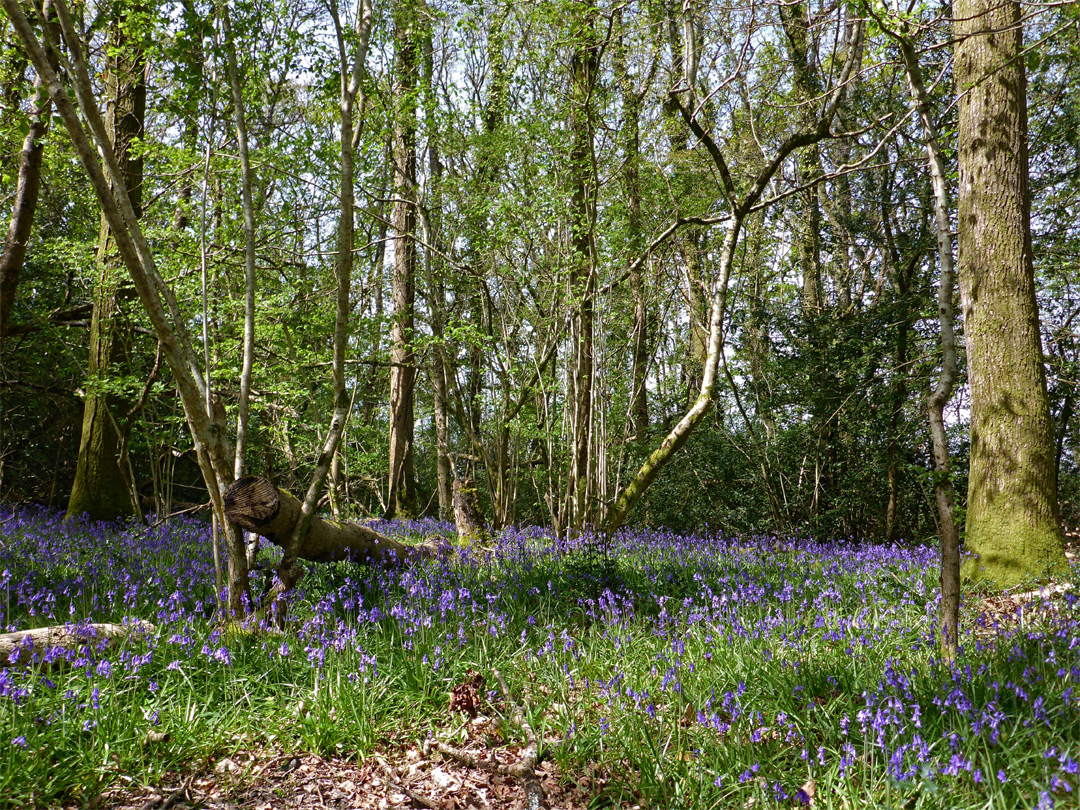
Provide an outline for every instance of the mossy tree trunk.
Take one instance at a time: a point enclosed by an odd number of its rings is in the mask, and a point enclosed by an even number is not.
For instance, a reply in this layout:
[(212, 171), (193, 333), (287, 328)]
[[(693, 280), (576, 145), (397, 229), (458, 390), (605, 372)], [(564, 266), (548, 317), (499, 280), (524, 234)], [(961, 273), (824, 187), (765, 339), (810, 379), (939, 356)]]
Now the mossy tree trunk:
[[(86, 515), (96, 520), (109, 520), (139, 512), (134, 489), (120, 450), (126, 445), (128, 397), (123, 396), (124, 378), (129, 372), (131, 333), (129, 318), (124, 309), (135, 297), (109, 222), (102, 215), (98, 252), (99, 273), (95, 288), (90, 333), (88, 371), (81, 438), (76, 473), (68, 503), (68, 516)], [(143, 161), (136, 144), (143, 131), (146, 103), (145, 58), (137, 27), (137, 14), (120, 9), (110, 27), (105, 76), (107, 99), (104, 121), (136, 218), (141, 215)]]
[(1009, 586), (1029, 577), (1043, 577), (1067, 571), (1056, 503), (1057, 487), (1052, 426), (1049, 413), (1034, 283), (1029, 218), (1026, 83), (1022, 46), (1021, 9), (1017, 2), (1000, 4), (985, 0), (958, 0), (954, 10), (956, 21), (955, 72), (959, 95), (959, 272), (971, 393), (970, 460), (964, 577)]

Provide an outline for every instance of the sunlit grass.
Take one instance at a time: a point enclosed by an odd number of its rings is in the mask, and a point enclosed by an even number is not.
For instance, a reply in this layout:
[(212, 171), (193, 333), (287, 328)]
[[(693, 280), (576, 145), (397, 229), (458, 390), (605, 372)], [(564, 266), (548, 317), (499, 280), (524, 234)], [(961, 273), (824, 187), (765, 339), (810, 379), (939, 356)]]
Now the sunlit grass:
[[(466, 721), (448, 714), (449, 691), (475, 670), (489, 677), (498, 668), (551, 745), (550, 754), (568, 780), (595, 768), (609, 775), (596, 806), (626, 803), (662, 807), (798, 806), (813, 794), (814, 807), (968, 808), (1077, 806), (1080, 741), (1076, 691), (1080, 678), (1080, 634), (1073, 595), (1047, 620), (974, 633), (968, 620), (961, 659), (951, 668), (937, 658), (937, 568), (932, 548), (638, 532), (559, 543), (538, 530), (504, 531), (494, 551), (469, 549), (411, 566), (310, 566), (290, 609), (292, 623), (284, 635), (259, 627), (224, 632), (213, 619), (212, 565), (206, 530), (194, 522), (116, 529), (65, 524), (51, 514), (21, 512), (0, 514), (0, 623), (12, 629), (76, 621), (149, 620), (157, 632), (102, 656), (83, 649), (52, 665), (0, 670), (0, 801), (12, 806), (80, 801), (122, 778), (151, 784), (165, 771), (252, 747), (359, 758), (419, 743), (432, 734), (450, 735)], [(415, 539), (451, 528), (425, 522), (381, 527)], [(502, 697), (490, 691), (484, 711), (503, 713)], [(516, 729), (501, 725), (507, 743), (521, 742)]]

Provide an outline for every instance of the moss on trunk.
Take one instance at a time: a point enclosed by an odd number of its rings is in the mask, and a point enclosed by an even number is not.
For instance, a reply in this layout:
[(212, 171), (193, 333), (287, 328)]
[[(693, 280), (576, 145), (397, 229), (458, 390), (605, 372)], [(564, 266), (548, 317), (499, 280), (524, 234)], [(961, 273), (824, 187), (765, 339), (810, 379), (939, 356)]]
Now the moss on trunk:
[(956, 7), (956, 77), (959, 93), (959, 143), (958, 254), (971, 398), (971, 443), (966, 535), (966, 557), (962, 569), (964, 577), (1009, 586), (1027, 578), (1043, 578), (1067, 571), (1058, 518), (1056, 468), (1035, 293), (1029, 220), (1026, 89), (1019, 3), (994, 4), (988, 0), (958, 0)]

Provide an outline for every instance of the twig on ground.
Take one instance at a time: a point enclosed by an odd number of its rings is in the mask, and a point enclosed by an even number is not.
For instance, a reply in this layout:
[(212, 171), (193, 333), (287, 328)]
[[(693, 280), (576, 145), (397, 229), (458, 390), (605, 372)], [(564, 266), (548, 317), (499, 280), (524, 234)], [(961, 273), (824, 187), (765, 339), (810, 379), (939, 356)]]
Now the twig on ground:
[(529, 810), (539, 810), (539, 808), (547, 808), (546, 794), (534, 770), (539, 763), (541, 752), (539, 739), (521, 706), (513, 697), (502, 675), (497, 669), (493, 673), (507, 702), (511, 709), (513, 721), (519, 725), (525, 732), (528, 744), (519, 761), (513, 768), (517, 771), (514, 775), (522, 782), (525, 792), (523, 806)]
[(188, 789), (193, 777), (190, 776), (182, 781), (181, 786), (166, 797), (162, 794), (158, 794), (150, 799), (141, 806), (140, 810), (167, 810), (172, 807), (180, 801), (188, 799)]
[(500, 775), (514, 777), (522, 786), (525, 793), (521, 806), (526, 810), (547, 810), (548, 806), (546, 794), (534, 770), (541, 758), (540, 740), (520, 705), (513, 697), (500, 672), (496, 669), (493, 673), (510, 708), (512, 721), (519, 725), (525, 733), (528, 743), (517, 762), (510, 765), (504, 765), (493, 760), (482, 760), (464, 751), (437, 740), (432, 740), (431, 745), (437, 750), (471, 768), (476, 768)]
[(383, 762), (383, 770), (389, 786), (394, 789), (406, 795), (413, 801), (430, 810), (441, 810), (441, 806), (419, 793), (409, 788), (404, 782), (396, 771)]

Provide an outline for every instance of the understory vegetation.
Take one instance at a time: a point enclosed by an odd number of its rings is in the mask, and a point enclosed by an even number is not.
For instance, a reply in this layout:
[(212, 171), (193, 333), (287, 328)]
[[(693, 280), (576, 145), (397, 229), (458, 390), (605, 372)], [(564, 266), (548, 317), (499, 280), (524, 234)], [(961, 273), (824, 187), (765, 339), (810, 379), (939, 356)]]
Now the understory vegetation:
[[(681, 535), (654, 529), (558, 541), (540, 529), (504, 529), (491, 548), (449, 548), (437, 558), (409, 564), (312, 566), (291, 599), (290, 622), (283, 633), (264, 626), (226, 627), (217, 622), (211, 544), (206, 525), (182, 518), (150, 527), (66, 522), (50, 511), (0, 511), (0, 623), (8, 630), (69, 623), (150, 621), (155, 630), (131, 635), (121, 647), (97, 653), (92, 638), (78, 650), (27, 653), (32, 663), (0, 669), (0, 765), (0, 804), (11, 807), (83, 804), (120, 779), (143, 785), (212, 757), (258, 748), (347, 758), (400, 757), (432, 738), (457, 745), (471, 719), (451, 709), (450, 692), (479, 674), (485, 678), (476, 709), (492, 719), (491, 748), (525, 745), (492, 673), (499, 671), (566, 781), (588, 772), (606, 774), (593, 806), (718, 807), (777, 806), (935, 808), (1075, 807), (1080, 786), (1080, 628), (1073, 592), (1025, 602), (964, 592), (960, 657), (950, 666), (939, 660), (937, 550), (919, 545), (874, 545), (769, 536)], [(453, 532), (448, 525), (427, 521), (382, 523), (380, 529), (411, 541)]]

